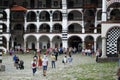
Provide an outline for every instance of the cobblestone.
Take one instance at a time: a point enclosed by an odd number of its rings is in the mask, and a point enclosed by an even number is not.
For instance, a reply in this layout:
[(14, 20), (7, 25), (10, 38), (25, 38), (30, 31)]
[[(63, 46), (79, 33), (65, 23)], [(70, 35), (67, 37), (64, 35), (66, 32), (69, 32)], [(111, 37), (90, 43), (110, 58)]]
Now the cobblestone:
[[(72, 66), (68, 65), (64, 66), (62, 63), (62, 57), (63, 59), (64, 55), (59, 55), (58, 57), (58, 61), (56, 61), (56, 68), (54, 69), (51, 68), (51, 63), (50, 58), (48, 55), (49, 63), (47, 72), (47, 76), (45, 78), (42, 74), (42, 69), (38, 69), (34, 77), (32, 74), (31, 63), (31, 62), (33, 58), (33, 54), (18, 54), (16, 55), (20, 57), (19, 58), (23, 60), (24, 62), (25, 69), (23, 70), (19, 70), (19, 69), (17, 70), (14, 66), (13, 60), (13, 56), (8, 55), (4, 55), (3, 58), (3, 64), (4, 64), (6, 68), (5, 72), (0, 72), (0, 80), (62, 80), (60, 76), (64, 77), (62, 78), (67, 77), (71, 79), (69, 80), (75, 80), (77, 79), (73, 76), (67, 76), (69, 75), (66, 75), (70, 73), (69, 69), (67, 72), (64, 72), (64, 69), (70, 68), (75, 69), (74, 66), (77, 66), (79, 64), (83, 64), (96, 63), (95, 60), (95, 58), (93, 57), (89, 57), (83, 56), (79, 54), (75, 54), (71, 57), (73, 57), (73, 61)], [(63, 74), (65, 75), (61, 75), (61, 73)], [(80, 68), (79, 69), (80, 71)]]

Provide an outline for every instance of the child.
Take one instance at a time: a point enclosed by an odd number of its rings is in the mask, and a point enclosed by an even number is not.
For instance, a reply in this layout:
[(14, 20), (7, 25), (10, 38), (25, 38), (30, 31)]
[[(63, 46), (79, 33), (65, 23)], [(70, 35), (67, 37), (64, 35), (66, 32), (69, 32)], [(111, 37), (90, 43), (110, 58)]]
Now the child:
[(36, 59), (33, 59), (32, 63), (31, 61), (32, 66), (33, 76), (34, 76), (37, 70), (37, 64)]
[(64, 66), (67, 62), (67, 57), (66, 55), (63, 59)]

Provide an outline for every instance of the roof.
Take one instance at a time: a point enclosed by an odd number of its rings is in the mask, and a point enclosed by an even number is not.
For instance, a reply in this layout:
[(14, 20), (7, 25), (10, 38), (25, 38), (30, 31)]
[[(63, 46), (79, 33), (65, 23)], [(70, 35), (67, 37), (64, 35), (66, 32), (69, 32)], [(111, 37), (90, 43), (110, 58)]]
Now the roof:
[(28, 9), (21, 6), (17, 5), (13, 5), (10, 9), (12, 11), (26, 11)]

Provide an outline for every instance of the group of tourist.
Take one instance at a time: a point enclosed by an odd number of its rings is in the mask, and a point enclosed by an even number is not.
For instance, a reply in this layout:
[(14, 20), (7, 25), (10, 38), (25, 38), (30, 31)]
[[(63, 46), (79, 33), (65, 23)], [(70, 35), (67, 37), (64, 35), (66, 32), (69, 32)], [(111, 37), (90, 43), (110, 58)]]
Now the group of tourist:
[(17, 69), (21, 69), (19, 70), (24, 69), (24, 64), (23, 60), (20, 60), (18, 56), (14, 55), (13, 57), (14, 65), (16, 68)]
[[(48, 62), (51, 62), (51, 68), (56, 68), (56, 62), (58, 59), (59, 53), (58, 49), (53, 49), (55, 50), (52, 50), (50, 54), (44, 53), (44, 54), (42, 57), (40, 52), (37, 52), (37, 54), (35, 54), (31, 63), (32, 67), (33, 76), (34, 76), (38, 68), (39, 69), (43, 69), (43, 76), (46, 76), (46, 72), (48, 67)], [(72, 61), (73, 59), (71, 55), (64, 54), (66, 55), (62, 58), (64, 59), (61, 59), (62, 62), (65, 66), (68, 62), (71, 66), (72, 65)], [(50, 59), (47, 58), (50, 57)]]
[[(46, 72), (48, 67), (48, 62), (51, 62), (51, 66), (52, 68), (56, 68), (56, 61), (58, 60), (58, 56), (61, 54), (62, 54), (66, 55), (61, 59), (61, 61), (66, 67), (66, 64), (70, 64), (71, 67), (72, 63), (72, 59), (73, 61), (72, 54), (74, 54), (78, 51), (77, 50), (74, 46), (74, 48), (70, 47), (71, 48), (61, 48), (57, 49), (59, 48), (51, 49), (51, 48), (47, 50), (46, 51), (43, 56), (41, 56), (41, 52), (39, 49), (36, 53), (35, 51), (35, 54), (31, 63), (32, 67), (32, 71), (34, 76), (36, 72), (38, 69), (43, 69), (43, 76), (46, 76)], [(24, 65), (23, 67), (24, 62), (21, 60), (19, 60), (19, 57), (15, 55), (14, 54), (13, 61), (14, 59), (14, 64), (17, 70), (18, 69), (24, 69)], [(88, 49), (82, 49), (81, 54), (83, 55), (90, 56), (92, 54), (92, 50)], [(96, 54), (96, 63), (98, 61), (98, 57), (100, 57), (100, 49), (97, 49)], [(52, 59), (48, 60), (48, 58), (49, 57)], [(21, 67), (21, 62), (22, 64), (22, 68)], [(9, 51), (12, 52), (12, 51), (13, 50)]]
[(43, 59), (40, 55), (39, 53), (38, 57), (36, 54), (33, 58), (33, 59), (32, 63), (31, 61), (33, 74), (34, 76), (37, 70), (37, 66), (40, 70), (42, 67), (43, 71), (43, 76), (46, 76), (46, 74), (48, 63), (48, 59), (46, 54), (43, 55)]

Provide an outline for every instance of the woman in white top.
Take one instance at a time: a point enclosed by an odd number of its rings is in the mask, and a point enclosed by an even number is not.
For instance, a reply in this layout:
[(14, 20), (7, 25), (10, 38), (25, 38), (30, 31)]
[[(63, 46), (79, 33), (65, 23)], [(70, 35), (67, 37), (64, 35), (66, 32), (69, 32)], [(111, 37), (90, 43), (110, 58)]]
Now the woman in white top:
[(45, 54), (42, 60), (43, 72), (43, 76), (46, 76), (46, 74), (48, 63), (48, 59), (46, 55)]
[(67, 62), (67, 57), (66, 55), (63, 59), (64, 66)]

